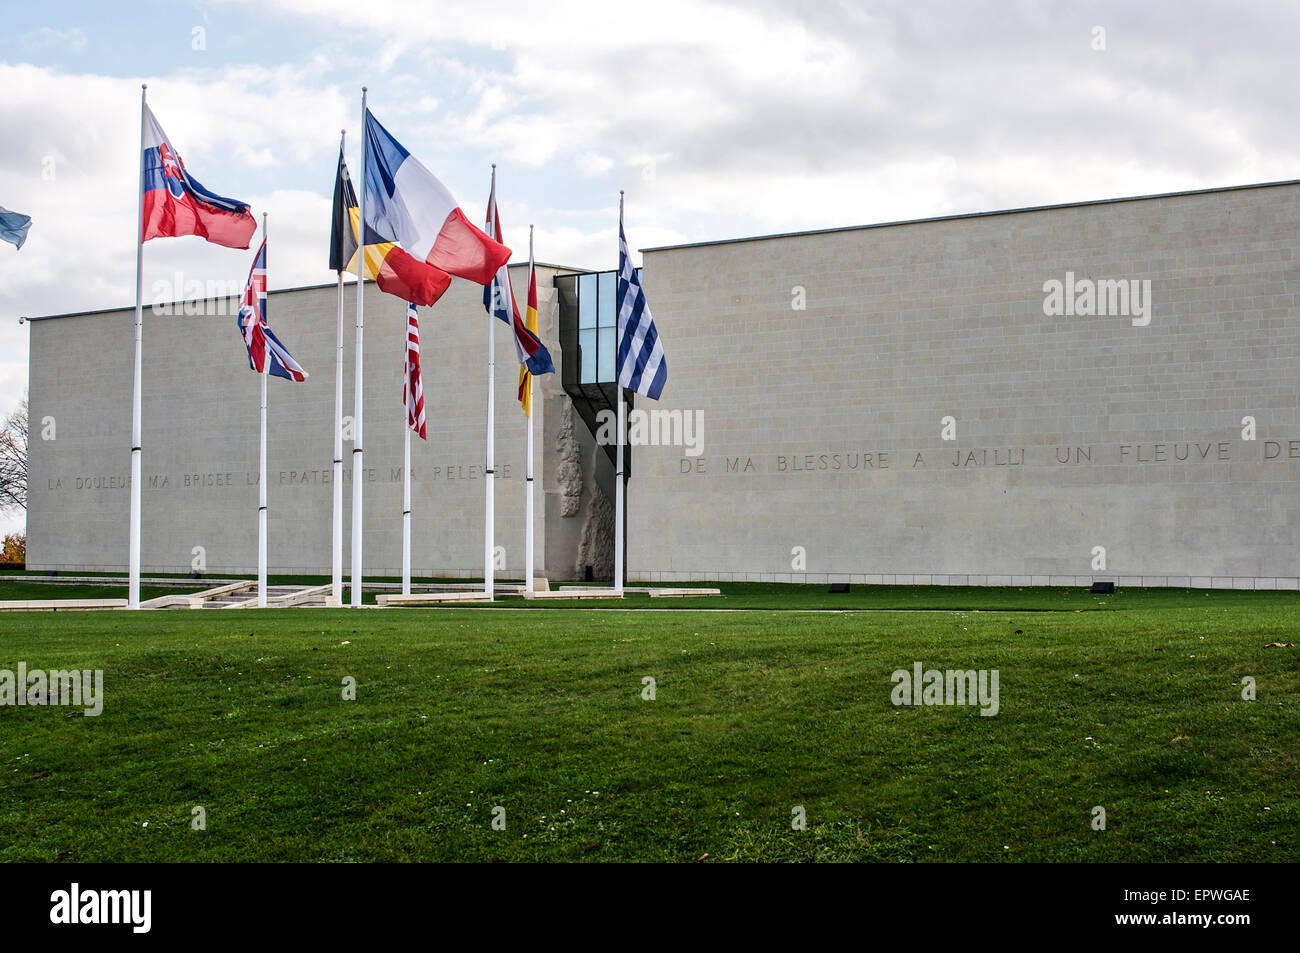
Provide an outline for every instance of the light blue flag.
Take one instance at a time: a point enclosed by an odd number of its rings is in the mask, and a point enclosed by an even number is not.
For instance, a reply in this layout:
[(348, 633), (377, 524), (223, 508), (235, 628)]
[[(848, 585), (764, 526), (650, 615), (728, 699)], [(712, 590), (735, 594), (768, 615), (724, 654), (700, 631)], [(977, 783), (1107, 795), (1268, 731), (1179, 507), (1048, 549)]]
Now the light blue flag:
[(26, 240), (32, 217), (20, 213), (12, 212), (0, 206), (0, 238), (14, 245), (20, 249)]

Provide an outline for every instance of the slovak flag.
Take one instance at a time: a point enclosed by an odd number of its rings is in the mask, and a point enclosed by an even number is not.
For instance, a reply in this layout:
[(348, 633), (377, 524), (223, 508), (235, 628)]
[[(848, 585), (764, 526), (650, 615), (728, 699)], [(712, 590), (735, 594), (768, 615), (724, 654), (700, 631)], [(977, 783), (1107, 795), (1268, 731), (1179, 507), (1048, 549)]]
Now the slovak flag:
[[(536, 333), (536, 324), (531, 328), (521, 319), (510, 281), (507, 264), (502, 264), (488, 285), (484, 289), (484, 305), (488, 312), (512, 327), (517, 358), (524, 369), (533, 374), (553, 373), (555, 369), (548, 351)], [(497, 242), (502, 242), (501, 225), (496, 200), (494, 179), (489, 198), (486, 225), (486, 234)]]
[[(265, 238), (255, 258), (237, 316), (237, 325), (248, 352), (250, 368), (260, 373), (266, 373), (297, 382), (303, 382), (309, 375), (296, 361), (268, 326), (266, 319), (267, 284), (266, 263), (266, 243)], [(269, 356), (269, 369), (266, 364)]]
[(158, 237), (196, 235), (210, 242), (232, 248), (248, 249), (257, 225), (248, 204), (212, 193), (192, 177), (149, 108), (144, 105), (143, 203), (142, 242)]
[(364, 246), (395, 242), (416, 261), (485, 286), (508, 260), (511, 250), (485, 234), (469, 221), (452, 195), (436, 177), (391, 136), (367, 108), (365, 116), (364, 145)]

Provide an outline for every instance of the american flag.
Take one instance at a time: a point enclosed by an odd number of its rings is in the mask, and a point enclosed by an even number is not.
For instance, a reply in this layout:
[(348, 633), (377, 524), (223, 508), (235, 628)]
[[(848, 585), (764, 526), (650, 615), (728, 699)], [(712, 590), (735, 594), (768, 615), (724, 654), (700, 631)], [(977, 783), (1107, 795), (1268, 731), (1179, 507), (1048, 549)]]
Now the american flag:
[[(266, 244), (265, 238), (255, 258), (241, 302), (237, 318), (237, 325), (248, 352), (250, 367), (259, 373), (264, 372), (296, 382), (303, 382), (308, 375), (292, 356), (267, 325), (267, 299)], [(269, 355), (269, 369), (265, 366)]]
[(426, 439), (426, 420), (421, 378), (419, 333), (417, 305), (408, 302), (408, 324), (403, 393), (403, 401), (407, 409), (409, 427), (422, 439)]

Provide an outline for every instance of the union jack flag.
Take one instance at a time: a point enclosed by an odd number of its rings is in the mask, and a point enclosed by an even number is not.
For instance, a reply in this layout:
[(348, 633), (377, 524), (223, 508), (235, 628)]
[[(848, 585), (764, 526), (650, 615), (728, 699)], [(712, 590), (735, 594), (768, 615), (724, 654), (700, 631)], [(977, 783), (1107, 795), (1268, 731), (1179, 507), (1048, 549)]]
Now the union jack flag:
[[(260, 373), (266, 373), (297, 382), (303, 382), (309, 375), (297, 362), (268, 326), (266, 317), (267, 307), (266, 242), (265, 238), (255, 258), (241, 302), (237, 318), (237, 326), (248, 352), (250, 368)], [(268, 355), (270, 364), (267, 368)]]
[(427, 439), (426, 430), (426, 420), (421, 378), (419, 332), (417, 306), (413, 303), (408, 302), (407, 316), (408, 320), (407, 341), (404, 374), (403, 401), (407, 409), (409, 427), (422, 439)]

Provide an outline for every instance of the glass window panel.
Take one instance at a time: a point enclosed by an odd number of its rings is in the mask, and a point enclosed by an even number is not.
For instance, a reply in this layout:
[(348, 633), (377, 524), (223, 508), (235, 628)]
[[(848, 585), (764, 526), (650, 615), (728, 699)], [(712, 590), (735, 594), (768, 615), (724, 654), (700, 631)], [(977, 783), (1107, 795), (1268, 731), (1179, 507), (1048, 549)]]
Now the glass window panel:
[(585, 274), (578, 277), (578, 325), (580, 329), (593, 328), (597, 326), (597, 274)]
[(604, 383), (615, 381), (616, 345), (617, 334), (614, 328), (601, 328), (599, 332), (599, 355), (598, 382)]
[(613, 327), (616, 322), (616, 303), (617, 299), (616, 286), (616, 274), (612, 272), (599, 273), (599, 326), (603, 328)]
[(579, 330), (580, 362), (580, 384), (586, 384), (597, 383), (596, 374), (598, 369), (597, 346), (597, 329)]

